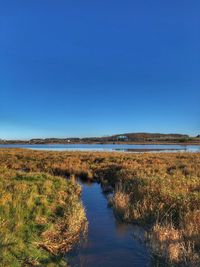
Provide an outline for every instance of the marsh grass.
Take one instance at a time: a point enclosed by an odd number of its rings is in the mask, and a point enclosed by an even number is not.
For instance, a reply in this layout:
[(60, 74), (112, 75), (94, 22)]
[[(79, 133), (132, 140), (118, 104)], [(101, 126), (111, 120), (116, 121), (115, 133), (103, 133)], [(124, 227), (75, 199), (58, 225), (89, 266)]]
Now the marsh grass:
[[(106, 188), (113, 188), (113, 198), (111, 203), (116, 214), (123, 220), (130, 222), (139, 223), (148, 228), (148, 235), (147, 239), (150, 247), (155, 255), (163, 257), (171, 264), (178, 264), (188, 266), (200, 266), (199, 256), (200, 242), (200, 162), (200, 153), (146, 153), (140, 154), (118, 153), (82, 152), (50, 152), (6, 149), (0, 151), (0, 166), (1, 170), (12, 168), (16, 171), (31, 172), (40, 172), (67, 177), (74, 176), (73, 181), (77, 177), (81, 177), (87, 180), (100, 182)], [(62, 208), (57, 208), (56, 215), (63, 214)], [(27, 183), (34, 183), (29, 180), (36, 178), (29, 177)], [(7, 199), (12, 202), (12, 197), (8, 194)], [(13, 190), (11, 185), (8, 189)]]
[(80, 233), (84, 227), (85, 217), (85, 213), (79, 199), (80, 189), (78, 185), (59, 177), (53, 176), (43, 173), (27, 173), (1, 168), (0, 175), (0, 242), (0, 258), (1, 266), (66, 266), (66, 263), (61, 256), (72, 247), (77, 241)]

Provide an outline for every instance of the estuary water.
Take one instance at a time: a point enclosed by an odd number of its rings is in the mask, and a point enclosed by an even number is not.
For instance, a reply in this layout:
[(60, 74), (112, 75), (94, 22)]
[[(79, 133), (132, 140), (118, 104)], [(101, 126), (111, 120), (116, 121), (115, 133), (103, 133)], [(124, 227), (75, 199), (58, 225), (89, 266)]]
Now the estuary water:
[(0, 148), (23, 148), (37, 150), (61, 151), (105, 151), (110, 152), (114, 151), (125, 152), (178, 152), (176, 151), (185, 152), (200, 152), (200, 145), (152, 145), (120, 144), (43, 144), (37, 144), (33, 145), (29, 144), (8, 144), (6, 145), (0, 145)]
[(82, 187), (82, 200), (86, 210), (87, 218), (89, 223), (88, 228), (88, 233), (86, 237), (74, 250), (67, 255), (67, 260), (72, 267), (125, 267), (146, 267), (151, 266), (151, 258), (147, 249), (141, 239), (143, 239), (144, 233), (143, 229), (137, 226), (120, 222), (114, 215), (112, 209), (108, 207), (108, 202), (105, 195), (102, 193), (101, 186), (96, 183), (81, 183)]

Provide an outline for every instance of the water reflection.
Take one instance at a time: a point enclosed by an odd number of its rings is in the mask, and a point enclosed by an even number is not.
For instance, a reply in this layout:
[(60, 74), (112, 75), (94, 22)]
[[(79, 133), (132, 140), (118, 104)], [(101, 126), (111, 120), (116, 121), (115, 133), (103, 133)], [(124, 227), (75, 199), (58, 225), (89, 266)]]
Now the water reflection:
[(113, 152), (111, 151), (128, 152), (174, 152), (179, 151), (186, 152), (184, 151), (193, 152), (200, 152), (200, 145), (144, 145), (122, 144), (46, 144), (42, 145), (42, 144), (35, 145), (25, 144), (27, 145), (17, 144), (8, 145), (0, 145), (0, 148), (22, 148), (38, 150), (64, 151), (108, 151)]
[(82, 199), (86, 210), (89, 223), (88, 234), (87, 239), (84, 239), (68, 256), (71, 266), (89, 267), (91, 266), (100, 267), (120, 267), (124, 266), (129, 267), (135, 266), (136, 267), (151, 266), (149, 253), (142, 242), (140, 242), (138, 238), (134, 238), (134, 233), (139, 232), (141, 237), (145, 232), (139, 227), (124, 223), (116, 220), (111, 208), (109, 208), (105, 197), (102, 193), (101, 188), (97, 183), (89, 184), (84, 183), (82, 186)]

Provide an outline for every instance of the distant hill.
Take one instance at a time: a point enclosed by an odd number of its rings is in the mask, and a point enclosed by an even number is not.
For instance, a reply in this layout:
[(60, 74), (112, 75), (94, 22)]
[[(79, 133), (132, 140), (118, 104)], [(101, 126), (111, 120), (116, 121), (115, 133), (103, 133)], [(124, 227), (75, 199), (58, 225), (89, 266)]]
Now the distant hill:
[(19, 140), (1, 140), (0, 138), (0, 144), (58, 144), (79, 143), (133, 143), (159, 143), (163, 144), (168, 143), (192, 143), (196, 144), (196, 143), (200, 144), (200, 135), (199, 135), (195, 137), (190, 137), (189, 135), (183, 134), (178, 134), (170, 133), (172, 134), (151, 133), (125, 133), (121, 134), (118, 134), (110, 136), (99, 137), (77, 138), (73, 137), (61, 138), (50, 138), (40, 139), (40, 138), (28, 140), (29, 141)]
[(126, 134), (118, 135), (114, 135), (109, 137), (110, 140), (123, 140), (135, 142), (148, 141), (168, 141), (184, 139), (188, 139), (190, 138), (189, 135), (183, 134), (170, 134), (152, 133), (124, 133)]

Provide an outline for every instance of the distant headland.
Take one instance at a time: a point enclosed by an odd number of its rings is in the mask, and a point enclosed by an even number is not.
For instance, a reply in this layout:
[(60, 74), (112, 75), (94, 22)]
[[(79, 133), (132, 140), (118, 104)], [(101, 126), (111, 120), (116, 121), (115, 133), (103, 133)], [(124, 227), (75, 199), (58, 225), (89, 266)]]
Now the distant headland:
[(88, 144), (97, 143), (101, 144), (114, 143), (140, 144), (192, 144), (190, 145), (200, 144), (200, 135), (195, 136), (192, 137), (186, 134), (173, 134), (153, 133), (125, 133), (119, 134), (109, 136), (95, 137), (87, 137), (81, 138), (77, 137), (55, 138), (38, 138), (27, 140), (10, 140), (0, 139), (0, 144), (71, 144)]

